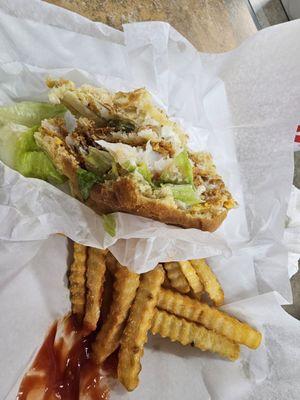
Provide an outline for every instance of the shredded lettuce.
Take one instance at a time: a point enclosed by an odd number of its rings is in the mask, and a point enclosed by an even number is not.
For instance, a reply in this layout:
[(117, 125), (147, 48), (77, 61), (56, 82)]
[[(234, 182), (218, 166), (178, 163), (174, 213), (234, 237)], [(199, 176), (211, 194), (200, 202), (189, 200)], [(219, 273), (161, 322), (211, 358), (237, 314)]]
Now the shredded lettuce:
[(132, 164), (129, 160), (125, 162), (122, 165), (123, 168), (129, 172), (131, 172), (135, 171), (136, 167), (134, 164)]
[(193, 169), (192, 164), (188, 156), (188, 154), (187, 150), (185, 150), (176, 156), (174, 160), (175, 164), (179, 171), (182, 177), (182, 183), (186, 183), (191, 184), (193, 183)]
[(27, 126), (28, 127), (32, 127), (36, 125), (39, 125), (42, 120), (45, 119), (63, 115), (66, 111), (66, 108), (60, 104), (56, 105), (48, 103), (29, 102), (25, 101), (13, 105), (4, 107), (0, 107), (0, 126), (9, 123), (13, 123)]
[(105, 175), (105, 179), (110, 180), (116, 180), (119, 176), (119, 175), (116, 162), (113, 161), (112, 163), (112, 167), (110, 171)]
[(100, 176), (102, 176), (106, 173), (112, 168), (113, 158), (107, 151), (100, 150), (90, 146), (88, 155), (84, 156), (85, 163), (88, 170), (91, 171)]
[(159, 182), (167, 183), (188, 184), (193, 184), (193, 171), (192, 164), (188, 156), (187, 150), (185, 150), (180, 153), (174, 158), (173, 162), (166, 166), (166, 167), (162, 172), (159, 179)]
[(90, 192), (92, 188), (95, 183), (99, 182), (99, 178), (94, 172), (90, 171), (86, 171), (85, 169), (79, 168), (77, 171), (77, 176), (79, 188), (81, 194), (83, 199), (87, 200), (90, 194)]
[(112, 237), (114, 237), (116, 234), (116, 220), (114, 215), (112, 214), (108, 214), (106, 215), (102, 215), (102, 219), (104, 230)]
[(148, 183), (152, 184), (152, 174), (149, 169), (145, 163), (141, 163), (137, 168), (137, 170), (144, 178)]
[(139, 165), (144, 162), (151, 170), (151, 166), (154, 166), (154, 163), (161, 159), (163, 157), (158, 153), (153, 150), (151, 144), (148, 142), (145, 150), (141, 147), (134, 147), (127, 144), (121, 143), (110, 143), (103, 140), (98, 140), (97, 143), (111, 154), (115, 161), (123, 168), (131, 172)]
[(166, 184), (168, 185), (163, 185), (170, 188), (172, 192), (174, 199), (182, 202), (189, 206), (191, 206), (200, 203), (198, 195), (196, 191), (191, 184), (180, 184), (176, 185)]
[(37, 145), (34, 138), (34, 132), (38, 129), (34, 127), (30, 129), (24, 126), (10, 123), (0, 128), (0, 158), (3, 162), (23, 175), (27, 177), (31, 177), (46, 180), (54, 184), (61, 184), (67, 179), (58, 172), (50, 159)]

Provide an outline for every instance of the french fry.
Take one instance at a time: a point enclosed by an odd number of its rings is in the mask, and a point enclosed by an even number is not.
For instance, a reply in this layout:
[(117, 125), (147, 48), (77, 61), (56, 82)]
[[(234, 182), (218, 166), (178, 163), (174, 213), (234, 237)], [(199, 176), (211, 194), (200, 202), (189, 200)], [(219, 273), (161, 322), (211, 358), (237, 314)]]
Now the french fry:
[(190, 262), (197, 274), (204, 287), (204, 290), (209, 296), (216, 306), (221, 306), (224, 302), (224, 293), (222, 288), (216, 277), (204, 259), (200, 259), (196, 260), (191, 260)]
[(144, 345), (147, 340), (147, 333), (151, 326), (151, 322), (153, 317), (159, 291), (164, 279), (164, 273), (161, 266), (157, 266), (155, 269), (142, 275), (135, 299), (130, 311), (127, 324), (123, 333), (121, 340), (121, 345), (119, 354), (118, 371), (118, 378), (128, 391), (132, 391), (137, 387), (139, 380), (138, 376), (141, 369), (141, 365), (140, 360), (144, 351)]
[(86, 277), (86, 286), (87, 290), (86, 297), (86, 304), (85, 308), (84, 325), (88, 330), (93, 331), (96, 329), (99, 318), (102, 299), (103, 290), (105, 279), (105, 273), (106, 269), (105, 262), (105, 257), (106, 251), (95, 248), (89, 247), (88, 250), (87, 264)]
[(163, 282), (162, 287), (169, 289), (172, 289), (172, 287), (171, 283), (166, 274), (165, 273), (165, 277)]
[(109, 313), (110, 307), (111, 307), (113, 290), (113, 275), (109, 270), (106, 264), (105, 281), (104, 287), (102, 295), (102, 301), (101, 305), (99, 323), (101, 327), (106, 320)]
[(97, 364), (102, 364), (108, 356), (114, 352), (120, 344), (120, 340), (124, 329), (129, 310), (134, 299), (139, 283), (139, 275), (129, 271), (126, 267), (119, 266), (115, 273), (115, 279), (113, 287), (113, 296), (111, 306), (106, 320), (100, 330), (93, 345), (93, 357)]
[(111, 273), (114, 274), (119, 269), (120, 265), (116, 259), (112, 254), (111, 252), (108, 252), (106, 256), (106, 266)]
[(200, 299), (202, 293), (204, 289), (202, 284), (195, 270), (192, 266), (189, 261), (180, 261), (179, 263), (181, 270), (189, 284), (196, 298)]
[(239, 345), (225, 337), (213, 331), (209, 330), (204, 327), (188, 321), (183, 318), (179, 318), (176, 316), (168, 313), (168, 312), (157, 309), (156, 308), (152, 322), (151, 331), (154, 334), (160, 334), (163, 338), (168, 337), (172, 341), (177, 341), (183, 345), (191, 344), (203, 351), (210, 351), (218, 354), (233, 361), (239, 358)]
[(190, 290), (189, 284), (181, 270), (181, 268), (177, 262), (166, 262), (168, 263), (164, 263), (164, 268), (166, 271), (167, 278), (168, 278), (170, 283), (173, 288), (182, 293), (188, 293)]
[(188, 296), (177, 293), (170, 290), (161, 288), (158, 299), (157, 307), (175, 315), (200, 324), (220, 334), (237, 343), (246, 345), (250, 348), (255, 349), (260, 345), (262, 337), (261, 333), (254, 329), (246, 323), (242, 323), (237, 319), (213, 307), (211, 307), (206, 304), (193, 299)]
[(86, 272), (87, 247), (83, 245), (74, 242), (73, 262), (70, 267), (69, 282), (70, 298), (71, 302), (72, 312), (76, 317), (79, 322), (81, 322), (83, 318), (85, 309), (85, 284), (86, 280), (85, 276)]

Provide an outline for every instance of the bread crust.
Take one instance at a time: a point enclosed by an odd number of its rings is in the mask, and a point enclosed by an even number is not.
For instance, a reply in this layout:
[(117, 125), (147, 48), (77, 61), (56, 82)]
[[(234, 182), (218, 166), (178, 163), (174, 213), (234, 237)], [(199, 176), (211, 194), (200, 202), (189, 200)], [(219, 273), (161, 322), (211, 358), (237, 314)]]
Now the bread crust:
[[(211, 232), (215, 231), (221, 224), (227, 215), (227, 210), (214, 213), (208, 210), (204, 216), (199, 213), (191, 215), (187, 210), (183, 210), (171, 204), (164, 202), (164, 199), (157, 199), (144, 196), (140, 190), (138, 184), (129, 176), (120, 177), (115, 181), (108, 181), (102, 184), (97, 182), (91, 189), (89, 198), (85, 203), (95, 211), (100, 214), (105, 214), (118, 211), (145, 217), (168, 224), (180, 226), (184, 228), (194, 228)], [(73, 195), (83, 202), (78, 183), (77, 171), (80, 165), (77, 159), (70, 151), (64, 141), (48, 133), (47, 127), (43, 127), (35, 136), (39, 144), (48, 154), (60, 172), (67, 176), (69, 179)]]
[(211, 232), (215, 231), (221, 224), (226, 217), (227, 211), (220, 212), (219, 214), (210, 218), (198, 214), (194, 216), (185, 211), (164, 203), (156, 199), (149, 198), (142, 195), (135, 183), (128, 177), (123, 177), (110, 184), (95, 184), (90, 192), (90, 196), (86, 203), (90, 207), (96, 212), (100, 214), (104, 214), (118, 211), (137, 215), (153, 219), (168, 224), (176, 225), (185, 228), (194, 228)]

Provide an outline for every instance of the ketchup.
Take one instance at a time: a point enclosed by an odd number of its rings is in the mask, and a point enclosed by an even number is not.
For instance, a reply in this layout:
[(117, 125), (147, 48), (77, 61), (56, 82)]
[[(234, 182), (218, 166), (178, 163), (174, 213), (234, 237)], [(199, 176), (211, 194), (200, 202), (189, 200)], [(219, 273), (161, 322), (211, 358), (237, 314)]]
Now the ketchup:
[(45, 400), (78, 400), (83, 396), (88, 399), (93, 400), (105, 400), (109, 399), (109, 390), (107, 382), (107, 376), (114, 373), (117, 360), (115, 354), (106, 371), (101, 369), (93, 362), (91, 355), (91, 344), (94, 339), (95, 334), (87, 334), (77, 328), (71, 316), (69, 316), (63, 322), (63, 329), (61, 337), (57, 338), (60, 334), (60, 326), (57, 321), (52, 325), (38, 353), (35, 358), (31, 367), (22, 380), (16, 400), (26, 400), (38, 398)]

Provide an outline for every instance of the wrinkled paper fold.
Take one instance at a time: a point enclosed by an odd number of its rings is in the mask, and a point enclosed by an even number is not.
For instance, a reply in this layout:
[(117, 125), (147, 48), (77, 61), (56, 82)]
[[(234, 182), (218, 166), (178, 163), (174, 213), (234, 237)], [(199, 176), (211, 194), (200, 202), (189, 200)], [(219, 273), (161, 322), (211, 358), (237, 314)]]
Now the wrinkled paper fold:
[(297, 205), (289, 209), (290, 224), (284, 233), (284, 225), (293, 177), (293, 133), (299, 118), (300, 90), (300, 22), (296, 21), (267, 29), (250, 38), (234, 51), (217, 55), (201, 54), (184, 38), (165, 22), (128, 23), (121, 32), (51, 5), (34, 0), (28, 0), (25, 7), (21, 0), (3, 0), (0, 5), (1, 46), (0, 63), (0, 104), (23, 100), (46, 100), (48, 94), (43, 80), (49, 75), (107, 87), (112, 90), (129, 90), (143, 85), (150, 90), (156, 102), (173, 118), (179, 121), (190, 135), (190, 145), (193, 149), (210, 151), (220, 173), (239, 204), (238, 208), (231, 211), (222, 226), (214, 233), (186, 230), (128, 214), (116, 213), (117, 232), (114, 238), (104, 231), (101, 217), (73, 198), (45, 182), (26, 178), (0, 163), (0, 301), (2, 305), (0, 356), (0, 365), (4, 372), (0, 379), (0, 398), (15, 399), (18, 383), (51, 321), (68, 311), (69, 305), (65, 276), (68, 256), (68, 241), (60, 233), (78, 242), (97, 247), (109, 247), (120, 262), (139, 272), (149, 270), (160, 261), (206, 257), (225, 290), (225, 310), (262, 330), (264, 337), (262, 346), (254, 352), (243, 347), (240, 361), (233, 363), (151, 336), (142, 363), (141, 384), (135, 392), (128, 394), (118, 385), (112, 392), (112, 399), (219, 399), (226, 400), (296, 398), (300, 391), (298, 380), (300, 349), (299, 342), (300, 324), (281, 309), (280, 304), (292, 301), (289, 276), (296, 271), (294, 266), (288, 272), (288, 247), (294, 254), (289, 257), (290, 265), (295, 265), (299, 246)]

